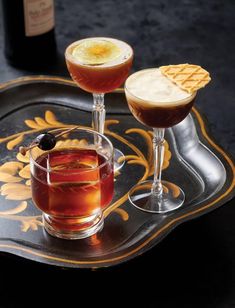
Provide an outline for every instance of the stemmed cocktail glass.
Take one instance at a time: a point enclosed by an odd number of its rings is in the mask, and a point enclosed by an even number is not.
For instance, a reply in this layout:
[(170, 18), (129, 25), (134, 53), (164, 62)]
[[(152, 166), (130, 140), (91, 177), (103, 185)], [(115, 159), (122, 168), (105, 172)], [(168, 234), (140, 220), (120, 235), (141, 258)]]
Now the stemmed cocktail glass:
[[(112, 91), (120, 86), (126, 79), (129, 73), (133, 59), (133, 49), (126, 43), (117, 39), (101, 37), (95, 37), (93, 38), (88, 38), (77, 41), (68, 46), (65, 53), (65, 56), (68, 69), (72, 78), (77, 84), (82, 89), (93, 94), (93, 105), (92, 116), (93, 128), (103, 135), (104, 132), (105, 113), (104, 94)], [(117, 170), (121, 168), (124, 162), (119, 163), (119, 158), (124, 155), (120, 150), (114, 149), (114, 169)]]
[(129, 193), (129, 198), (132, 204), (143, 211), (154, 213), (165, 213), (179, 208), (183, 203), (185, 199), (185, 194), (176, 184), (161, 180), (162, 168), (164, 157), (164, 135), (165, 129), (178, 123), (184, 119), (189, 113), (193, 105), (196, 94), (196, 91), (189, 93), (181, 89), (176, 85), (161, 74), (160, 70), (156, 68), (152, 68), (137, 72), (128, 77), (125, 84), (125, 92), (129, 108), (136, 119), (143, 124), (153, 128), (154, 170), (154, 179), (142, 182), (133, 187)]

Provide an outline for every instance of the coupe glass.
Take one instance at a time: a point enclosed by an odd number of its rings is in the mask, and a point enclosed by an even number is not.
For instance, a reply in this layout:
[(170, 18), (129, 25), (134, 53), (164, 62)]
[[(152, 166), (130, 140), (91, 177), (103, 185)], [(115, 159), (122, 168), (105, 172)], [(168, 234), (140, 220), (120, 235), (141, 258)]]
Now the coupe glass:
[[(129, 199), (134, 206), (144, 211), (154, 213), (165, 213), (179, 208), (183, 203), (185, 199), (185, 195), (181, 188), (175, 184), (170, 182), (161, 180), (162, 171), (162, 167), (164, 159), (164, 137), (165, 129), (174, 125), (182, 121), (189, 113), (193, 105), (196, 94), (195, 92), (187, 97), (187, 99), (175, 101), (170, 105), (163, 102), (146, 100), (138, 96), (128, 85), (131, 79), (136, 77), (138, 73), (147, 73), (156, 70), (155, 68), (137, 72), (128, 77), (125, 84), (125, 92), (129, 108), (136, 119), (143, 124), (153, 128), (154, 170), (154, 179), (152, 180), (145, 181), (134, 186), (129, 193)], [(145, 89), (146, 92), (151, 86), (151, 81)]]
[[(93, 102), (92, 118), (93, 128), (103, 135), (104, 132), (105, 113), (106, 114), (104, 102), (104, 94), (112, 91), (122, 85), (128, 76), (133, 60), (133, 49), (126, 43), (117, 39), (101, 37), (95, 37), (93, 38), (88, 38), (77, 41), (68, 46), (65, 52), (65, 57), (69, 73), (78, 86), (84, 90), (93, 94)], [(116, 59), (106, 63), (92, 64), (80, 62), (73, 54), (73, 51), (81, 44), (88, 43), (100, 44), (101, 42), (110, 43), (114, 44), (120, 48), (121, 52), (120, 56)], [(120, 150), (114, 148), (114, 167), (115, 171), (120, 169), (124, 163), (124, 159), (119, 161), (123, 154)], [(92, 54), (101, 55), (109, 52), (101, 45), (96, 48), (90, 48)]]

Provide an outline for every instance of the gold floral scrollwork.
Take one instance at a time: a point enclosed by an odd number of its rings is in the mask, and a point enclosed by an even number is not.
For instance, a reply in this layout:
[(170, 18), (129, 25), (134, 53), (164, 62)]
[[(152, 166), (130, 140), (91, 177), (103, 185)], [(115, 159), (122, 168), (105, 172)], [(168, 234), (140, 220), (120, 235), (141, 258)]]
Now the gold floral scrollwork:
[[(38, 230), (38, 226), (42, 226), (41, 215), (29, 216), (25, 215), (29, 205), (27, 201), (31, 199), (31, 188), (29, 158), (29, 152), (24, 156), (18, 152), (15, 160), (3, 163), (0, 167), (0, 183), (1, 181), (0, 192), (1, 196), (7, 200), (18, 201), (22, 202), (9, 209), (0, 209), (0, 218), (4, 218), (21, 222), (21, 231), (26, 232), (29, 230)], [(144, 180), (153, 175), (153, 161), (152, 132), (137, 128), (128, 129), (122, 136), (111, 130), (109, 126), (119, 124), (119, 121), (114, 119), (107, 119), (105, 123), (105, 134), (117, 140), (122, 143), (131, 150), (132, 154), (124, 156), (127, 164), (140, 165), (144, 167), (144, 174), (140, 177), (139, 182)], [(71, 127), (75, 124), (66, 124), (58, 121), (53, 111), (47, 110), (44, 117), (36, 117), (33, 119), (27, 119), (24, 121), (29, 130), (17, 133), (13, 135), (0, 138), (0, 144), (5, 143), (7, 150), (11, 151), (18, 146), (24, 141), (24, 136), (45, 130), (66, 127)], [(112, 211), (120, 216), (122, 220), (127, 221), (129, 218), (127, 211), (118, 207), (124, 203), (128, 198), (128, 192), (127, 192), (107, 208), (103, 211), (106, 218)], [(147, 148), (147, 154), (143, 153), (136, 145), (129, 141), (128, 136), (131, 134), (138, 134), (146, 144)], [(57, 146), (73, 145), (71, 146), (86, 144), (86, 140), (79, 140), (75, 139), (71, 140), (66, 137), (65, 140), (61, 140), (57, 142)], [(168, 143), (165, 141), (165, 156), (163, 169), (168, 167), (171, 156)], [(118, 172), (115, 176), (118, 176), (122, 173)]]
[(0, 212), (0, 216), (1, 218), (5, 218), (9, 220), (17, 221), (21, 222), (21, 229), (23, 232), (27, 232), (30, 229), (34, 230), (34, 231), (38, 230), (38, 226), (42, 226), (41, 215), (35, 216), (25, 216), (15, 215), (25, 211), (27, 207), (27, 201), (22, 201), (21, 203), (14, 208), (9, 210), (1, 211)]

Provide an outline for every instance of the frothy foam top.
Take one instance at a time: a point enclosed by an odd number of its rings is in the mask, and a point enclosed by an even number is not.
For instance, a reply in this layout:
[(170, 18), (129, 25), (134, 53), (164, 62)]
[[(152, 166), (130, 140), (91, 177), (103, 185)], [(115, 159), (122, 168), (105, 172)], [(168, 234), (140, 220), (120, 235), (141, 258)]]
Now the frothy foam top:
[(165, 105), (174, 105), (184, 104), (192, 100), (192, 95), (194, 98), (195, 94), (190, 94), (185, 91), (181, 89), (166, 77), (162, 74), (158, 68), (153, 68), (140, 71), (132, 75), (127, 79), (126, 83), (126, 87), (129, 93), (135, 97), (145, 101), (147, 105), (148, 104), (161, 105), (162, 102)]
[[(95, 37), (91, 38), (88, 38), (77, 41), (68, 46), (65, 53), (67, 58), (72, 62), (82, 65), (96, 67), (108, 67), (117, 65), (121, 64), (125, 62), (133, 56), (133, 51), (131, 47), (126, 43), (120, 40), (111, 38), (101, 37)], [(85, 64), (80, 61), (75, 57), (73, 55), (73, 50), (80, 44), (84, 42), (85, 41), (105, 41), (110, 42), (116, 45), (120, 50), (121, 51), (119, 56), (113, 60), (108, 61), (104, 63), (100, 64), (93, 65)]]

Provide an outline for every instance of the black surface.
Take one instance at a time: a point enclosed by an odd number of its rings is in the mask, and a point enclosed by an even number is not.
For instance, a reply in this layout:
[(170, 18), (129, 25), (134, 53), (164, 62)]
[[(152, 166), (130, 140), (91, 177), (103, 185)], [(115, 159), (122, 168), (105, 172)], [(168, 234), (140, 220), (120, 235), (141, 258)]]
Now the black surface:
[[(25, 288), (41, 298), (39, 294), (43, 291), (48, 294), (52, 287), (63, 298), (70, 296), (69, 288), (75, 291), (77, 304), (86, 290), (98, 285), (93, 291), (96, 296), (89, 297), (90, 302), (101, 301), (104, 306), (109, 304), (102, 298), (109, 290), (114, 302), (127, 307), (124, 297), (127, 293), (131, 306), (156, 307), (235, 307), (235, 204), (234, 200), (218, 210), (196, 220), (182, 225), (168, 236), (161, 244), (143, 256), (118, 267), (103, 271), (101, 276), (93, 272), (64, 271), (4, 256), (0, 258), (1, 288), (0, 307), (30, 307), (30, 302), (24, 292)], [(234, 120), (234, 98), (235, 54), (234, 41), (235, 37), (235, 21), (234, 16), (235, 4), (233, 0), (221, 0), (201, 1), (186, 0), (182, 1), (150, 0), (143, 1), (139, 0), (126, 1), (56, 0), (57, 36), (60, 58), (58, 65), (40, 73), (68, 76), (62, 56), (66, 45), (80, 37), (99, 35), (108, 35), (127, 40), (135, 48), (135, 60), (133, 70), (170, 63), (190, 62), (202, 65), (211, 72), (213, 82), (201, 92), (197, 104), (207, 117), (211, 125), (212, 133), (224, 148), (235, 155)], [(20, 76), (39, 73), (39, 71), (27, 71), (15, 69), (7, 65), (2, 53), (3, 47), (2, 35), (0, 35), (0, 81), (5, 81)], [(72, 276), (78, 283), (73, 287), (69, 282)], [(117, 284), (116, 279), (118, 273), (124, 283)], [(149, 275), (155, 279), (155, 284), (149, 285)], [(102, 276), (104, 281), (98, 284), (98, 280)], [(44, 284), (38, 282), (44, 276)], [(133, 286), (137, 287), (133, 292), (129, 291)], [(111, 273), (115, 280), (111, 283)], [(48, 301), (55, 298), (55, 293)]]

